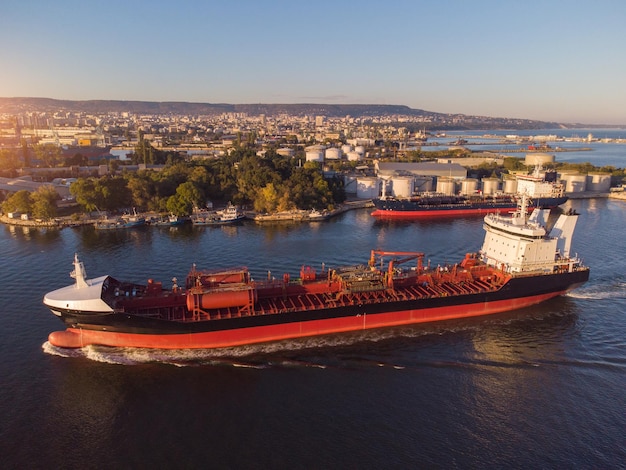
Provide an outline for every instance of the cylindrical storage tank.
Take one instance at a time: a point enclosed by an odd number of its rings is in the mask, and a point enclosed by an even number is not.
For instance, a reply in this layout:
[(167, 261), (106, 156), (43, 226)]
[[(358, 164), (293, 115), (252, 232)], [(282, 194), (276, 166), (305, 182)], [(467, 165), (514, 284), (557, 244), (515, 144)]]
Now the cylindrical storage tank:
[(482, 181), (482, 190), (483, 194), (488, 195), (492, 195), (496, 194), (499, 190), (500, 184), (500, 180), (497, 178), (484, 178)]
[(472, 195), (476, 193), (478, 188), (478, 180), (473, 178), (468, 178), (461, 180), (460, 186), (460, 193), (463, 195)]
[(589, 173), (587, 177), (587, 183), (586, 187), (587, 191), (600, 192), (609, 192), (611, 183), (611, 175), (607, 173)]
[(362, 159), (362, 155), (355, 151), (351, 151), (346, 154), (348, 161), (358, 161)]
[(213, 309), (219, 308), (238, 307), (252, 305), (256, 300), (256, 290), (251, 288), (240, 290), (217, 290), (205, 293), (195, 293), (189, 292), (186, 299), (187, 307), (190, 311)]
[(378, 178), (374, 177), (358, 177), (357, 180), (357, 193), (356, 191), (357, 198), (368, 199), (377, 198), (380, 194), (380, 183)]
[(507, 194), (515, 194), (517, 191), (517, 179), (514, 177), (505, 177), (503, 180), (503, 192)]
[(294, 157), (295, 153), (295, 150), (291, 148), (280, 148), (275, 152), (279, 155), (287, 157)]
[(325, 159), (329, 160), (336, 160), (341, 159), (342, 153), (341, 155), (341, 150), (338, 148), (332, 147), (325, 150)]
[(439, 177), (437, 181), (437, 192), (442, 194), (449, 195), (454, 195), (456, 192), (456, 182), (454, 178), (446, 177)]
[(414, 192), (431, 192), (433, 189), (433, 178), (429, 176), (418, 176), (414, 178)]
[(317, 146), (310, 146), (305, 149), (306, 155), (306, 161), (314, 161), (323, 162), (324, 158), (325, 151), (325, 147), (315, 145)]
[(555, 156), (550, 154), (544, 153), (534, 153), (530, 154), (526, 154), (524, 163), (528, 166), (532, 166), (533, 167), (539, 165), (543, 166), (547, 164), (554, 163), (555, 161)]
[(565, 188), (565, 192), (577, 193), (586, 191), (587, 176), (576, 172), (564, 172), (560, 174), (560, 179), (564, 182)]
[(365, 154), (365, 150), (364, 146), (356, 146), (354, 151), (358, 153), (362, 156)]
[(413, 195), (414, 184), (414, 180), (412, 177), (404, 176), (398, 176), (391, 179), (392, 195), (395, 197), (409, 197)]
[(353, 175), (344, 175), (344, 191), (347, 193), (352, 194), (356, 194), (357, 190), (357, 177)]
[(348, 144), (345, 144), (341, 146), (341, 150), (343, 154), (347, 154), (348, 152), (352, 151), (352, 146)]

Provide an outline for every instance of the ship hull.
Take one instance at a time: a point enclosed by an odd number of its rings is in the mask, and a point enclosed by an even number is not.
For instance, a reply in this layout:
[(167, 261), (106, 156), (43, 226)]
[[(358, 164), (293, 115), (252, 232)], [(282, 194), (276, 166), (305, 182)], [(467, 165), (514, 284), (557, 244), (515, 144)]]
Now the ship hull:
[[(517, 203), (514, 198), (498, 201), (485, 200), (472, 202), (455, 202), (439, 204), (427, 203), (423, 201), (406, 199), (373, 199), (375, 209), (371, 215), (383, 218), (418, 218), (441, 217), (478, 216), (496, 212), (512, 212), (517, 208)], [(546, 208), (555, 208), (567, 201), (568, 197), (545, 197), (538, 199), (529, 205), (528, 209), (532, 211), (535, 207)]]
[(68, 328), (64, 331), (50, 333), (49, 342), (55, 346), (67, 348), (78, 348), (93, 344), (106, 346), (168, 349), (219, 348), (305, 337), (472, 317), (486, 315), (528, 307), (565, 293), (588, 281), (589, 270), (581, 270), (567, 273), (512, 278), (497, 291), (379, 303), (373, 303), (263, 315), (252, 315), (233, 318), (192, 322), (168, 321), (121, 313), (58, 312)]

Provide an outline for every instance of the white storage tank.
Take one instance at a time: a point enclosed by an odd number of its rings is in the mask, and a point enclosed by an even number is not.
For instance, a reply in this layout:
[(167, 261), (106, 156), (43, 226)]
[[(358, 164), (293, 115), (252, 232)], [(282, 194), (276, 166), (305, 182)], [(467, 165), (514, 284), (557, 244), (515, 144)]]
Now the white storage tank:
[(294, 157), (295, 153), (295, 150), (291, 148), (280, 148), (275, 152), (279, 155), (286, 157)]
[(398, 176), (391, 179), (392, 195), (396, 197), (409, 197), (413, 195), (414, 187), (414, 180), (412, 177), (404, 176)]
[(356, 194), (357, 190), (357, 176), (355, 175), (347, 175), (347, 174), (343, 176), (344, 185), (344, 189), (346, 193), (352, 194)]
[(585, 192), (586, 188), (587, 176), (576, 172), (562, 172), (560, 175), (560, 179), (564, 182), (565, 188), (566, 193), (572, 192), (571, 193)]
[(325, 147), (320, 145), (316, 145), (305, 148), (306, 156), (306, 161), (312, 161), (323, 162), (324, 158), (325, 151)]
[(341, 151), (339, 148), (331, 147), (332, 148), (327, 148), (325, 151), (325, 159), (330, 160), (336, 160), (341, 159), (342, 156)]
[(351, 151), (346, 154), (348, 161), (359, 161), (362, 159), (362, 155), (355, 151)]
[(431, 192), (433, 189), (433, 178), (429, 176), (418, 176), (414, 178), (414, 191), (419, 192)]
[(551, 163), (555, 163), (555, 156), (551, 154), (543, 153), (533, 153), (531, 154), (526, 154), (525, 159), (525, 164), (528, 166), (534, 167), (538, 165), (544, 166)]
[(476, 193), (478, 188), (478, 180), (473, 178), (468, 178), (461, 180), (460, 186), (460, 193), (463, 195), (472, 195)]
[(380, 183), (378, 177), (357, 177), (357, 190), (356, 192), (357, 198), (368, 199), (377, 198), (380, 194)]
[(517, 179), (513, 176), (508, 176), (503, 178), (503, 192), (507, 194), (513, 194), (517, 193)]
[(482, 181), (482, 190), (483, 194), (488, 195), (494, 195), (499, 191), (500, 181), (498, 178), (483, 178)]
[(594, 172), (587, 175), (586, 187), (587, 191), (600, 192), (609, 192), (611, 183), (611, 175), (607, 173)]
[(449, 195), (454, 195), (456, 192), (456, 182), (454, 178), (446, 177), (439, 177), (437, 181), (437, 192), (442, 194)]

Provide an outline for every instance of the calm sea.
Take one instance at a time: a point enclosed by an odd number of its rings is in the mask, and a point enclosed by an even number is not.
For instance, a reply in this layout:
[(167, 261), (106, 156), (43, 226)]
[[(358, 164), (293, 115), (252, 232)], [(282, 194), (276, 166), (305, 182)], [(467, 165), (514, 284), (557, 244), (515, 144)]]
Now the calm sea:
[[(542, 130), (527, 130), (519, 131), (513, 130), (494, 131), (490, 130), (482, 131), (448, 132), (446, 138), (437, 138), (429, 139), (429, 142), (438, 142), (439, 146), (424, 146), (424, 150), (436, 151), (446, 147), (460, 137), (469, 135), (474, 136), (466, 139), (469, 143), (464, 146), (474, 151), (495, 151), (507, 149), (517, 149), (523, 145), (517, 144), (502, 145), (498, 143), (498, 139), (488, 139), (479, 136), (487, 135), (504, 136), (511, 134), (522, 136), (541, 136), (554, 135), (565, 139), (578, 138), (587, 138), (589, 134), (600, 141), (585, 142), (573, 141), (551, 141), (547, 143), (554, 148), (558, 147), (564, 151), (553, 152), (557, 162), (578, 163), (589, 162), (598, 167), (609, 166), (616, 168), (626, 168), (626, 143), (602, 142), (603, 139), (626, 139), (626, 129), (544, 129)], [(508, 152), (504, 155), (523, 158), (527, 152), (515, 153)]]
[(165, 352), (91, 347), (76, 351), (57, 350), (46, 343), (48, 333), (63, 326), (40, 302), (45, 292), (69, 284), (74, 252), (81, 256), (91, 277), (107, 274), (134, 281), (183, 279), (193, 262), (202, 268), (247, 265), (256, 276), (296, 274), (302, 264), (336, 266), (366, 261), (371, 248), (424, 251), (432, 263), (455, 262), (481, 245), (483, 235), (481, 218), (394, 223), (376, 221), (367, 210), (351, 211), (329, 221), (297, 225), (259, 226), (251, 223), (219, 228), (150, 228), (101, 233), (89, 228), (49, 231), (0, 226), (0, 460), (3, 468), (125, 469), (154, 468), (378, 468), (625, 468), (626, 457), (626, 273), (624, 269), (626, 202), (597, 199), (569, 201), (565, 206), (581, 212), (572, 248), (591, 266), (591, 280), (579, 290), (536, 307), (490, 317), (213, 351)]

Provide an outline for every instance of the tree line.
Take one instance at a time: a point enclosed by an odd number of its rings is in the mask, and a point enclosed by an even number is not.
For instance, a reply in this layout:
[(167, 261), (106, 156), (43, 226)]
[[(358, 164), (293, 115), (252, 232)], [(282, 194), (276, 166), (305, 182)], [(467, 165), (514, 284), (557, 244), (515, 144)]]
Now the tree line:
[[(269, 151), (261, 157), (252, 149), (239, 148), (219, 159), (195, 162), (171, 161), (161, 171), (143, 170), (136, 172), (125, 171), (121, 166), (121, 174), (98, 177), (78, 178), (70, 187), (70, 192), (84, 212), (103, 211), (120, 211), (127, 208), (186, 216), (191, 214), (195, 208), (204, 208), (208, 201), (227, 202), (249, 208), (261, 213), (297, 209), (332, 209), (346, 199), (342, 179), (337, 177), (325, 178), (318, 162), (307, 162), (302, 165), (295, 159), (278, 155), (275, 151)], [(34, 212), (40, 199), (54, 191), (51, 187), (46, 186), (30, 194), (20, 191), (6, 199), (2, 207), (4, 212), (18, 211), (32, 213), (34, 217), (47, 218), (57, 215), (54, 210)], [(47, 200), (54, 208), (54, 199), (50, 196)]]

